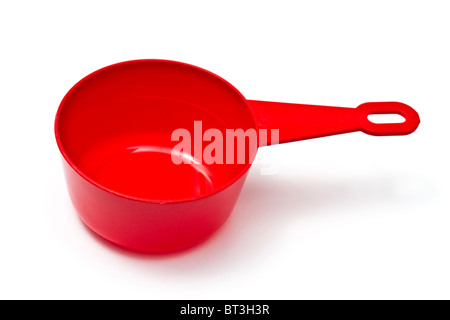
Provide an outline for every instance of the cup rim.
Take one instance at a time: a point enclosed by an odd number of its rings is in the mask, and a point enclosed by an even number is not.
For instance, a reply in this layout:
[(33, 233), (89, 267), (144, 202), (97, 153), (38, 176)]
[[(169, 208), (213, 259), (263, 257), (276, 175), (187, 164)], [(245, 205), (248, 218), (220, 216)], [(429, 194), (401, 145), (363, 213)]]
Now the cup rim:
[[(137, 59), (133, 60), (129, 60), (116, 63), (103, 67), (87, 75), (77, 82), (64, 96), (59, 105), (55, 118), (54, 125), (54, 129), (57, 145), (63, 158), (70, 167), (80, 176), (85, 180), (93, 185), (106, 192), (117, 196), (123, 198), (139, 202), (161, 204), (180, 203), (190, 202), (210, 197), (226, 189), (231, 186), (243, 177), (247, 173), (251, 166), (251, 162), (246, 163), (242, 170), (237, 174), (231, 178), (224, 184), (209, 193), (192, 198), (163, 200), (157, 200), (133, 196), (113, 190), (95, 181), (86, 174), (74, 163), (63, 145), (59, 130), (60, 117), (63, 107), (74, 91), (86, 81), (100, 73), (124, 65), (138, 63), (155, 62), (159, 62), (171, 64), (175, 64), (195, 69), (205, 73), (219, 80), (235, 92), (247, 106), (250, 112), (251, 112), (246, 99), (239, 90), (226, 80), (212, 72), (194, 65), (177, 61), (162, 59)], [(255, 159), (258, 149), (257, 145), (251, 158)], [(257, 125), (253, 116), (254, 127), (257, 128)]]

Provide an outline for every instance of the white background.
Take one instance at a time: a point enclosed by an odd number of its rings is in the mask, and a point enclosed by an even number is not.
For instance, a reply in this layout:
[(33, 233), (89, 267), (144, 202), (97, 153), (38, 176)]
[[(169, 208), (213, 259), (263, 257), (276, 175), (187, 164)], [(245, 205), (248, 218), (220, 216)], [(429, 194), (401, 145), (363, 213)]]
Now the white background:
[[(126, 1), (3, 1), (0, 5), (0, 298), (97, 298), (202, 299), (403, 298), (450, 298), (449, 122), (450, 118), (450, 6), (447, 1), (389, 1)], [(220, 75), (232, 83), (249, 99), (354, 107), (366, 101), (401, 101), (415, 107), (423, 122), (413, 135), (398, 137), (376, 137), (355, 133), (264, 148), (258, 153), (258, 161), (269, 161), (279, 169), (276, 175), (260, 175), (261, 164), (253, 166), (236, 208), (227, 223), (207, 242), (190, 251), (168, 256), (141, 255), (118, 249), (95, 236), (82, 225), (69, 201), (53, 131), (53, 119), (60, 101), (73, 84), (92, 71), (112, 63), (139, 58), (157, 58), (177, 60), (200, 66)]]

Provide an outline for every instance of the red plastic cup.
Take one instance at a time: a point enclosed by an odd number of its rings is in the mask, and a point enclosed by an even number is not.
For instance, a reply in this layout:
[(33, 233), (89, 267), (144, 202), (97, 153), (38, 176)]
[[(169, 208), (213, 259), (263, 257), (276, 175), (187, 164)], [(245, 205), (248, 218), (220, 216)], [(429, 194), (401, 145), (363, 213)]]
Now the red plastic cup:
[[(414, 132), (420, 121), (417, 113), (407, 105), (396, 102), (383, 102), (365, 103), (356, 108), (317, 106), (247, 100), (237, 89), (220, 77), (201, 68), (178, 62), (162, 60), (137, 60), (115, 64), (96, 71), (80, 81), (66, 94), (59, 107), (55, 121), (56, 141), (63, 157), (63, 165), (70, 197), (82, 221), (99, 235), (120, 246), (138, 251), (159, 253), (181, 250), (202, 242), (223, 224), (231, 212), (237, 200), (257, 149), (246, 143), (247, 158), (244, 163), (225, 164), (197, 162), (174, 164), (172, 150), (179, 141), (172, 141), (172, 134), (176, 129), (185, 128), (194, 135), (194, 121), (202, 121), (202, 130), (217, 129), (226, 136), (226, 129), (279, 130), (278, 141), (272, 141), (270, 136), (266, 139), (259, 139), (259, 146), (269, 145), (273, 142), (287, 142), (361, 130), (372, 135), (402, 135)], [(402, 115), (405, 119), (404, 123), (376, 124), (368, 121), (368, 114), (393, 113)], [(197, 151), (204, 152), (205, 144)], [(193, 157), (189, 154), (180, 156)]]

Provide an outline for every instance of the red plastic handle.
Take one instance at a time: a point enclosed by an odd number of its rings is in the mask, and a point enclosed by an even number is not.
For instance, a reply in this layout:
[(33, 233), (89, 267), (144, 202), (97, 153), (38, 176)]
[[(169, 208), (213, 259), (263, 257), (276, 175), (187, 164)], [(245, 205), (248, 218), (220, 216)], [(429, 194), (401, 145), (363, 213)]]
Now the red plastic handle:
[[(350, 108), (310, 105), (272, 102), (248, 100), (248, 104), (254, 114), (257, 124), (260, 129), (279, 129), (279, 143), (288, 142), (358, 131), (361, 131), (371, 135), (381, 136), (386, 135), (406, 135), (415, 131), (420, 122), (419, 116), (415, 110), (408, 105), (398, 102), (371, 102), (362, 104), (356, 108)], [(404, 117), (405, 121), (401, 123), (373, 123), (367, 117), (372, 114), (398, 114)], [(273, 144), (269, 134), (267, 144)], [(264, 141), (261, 145), (267, 145)]]

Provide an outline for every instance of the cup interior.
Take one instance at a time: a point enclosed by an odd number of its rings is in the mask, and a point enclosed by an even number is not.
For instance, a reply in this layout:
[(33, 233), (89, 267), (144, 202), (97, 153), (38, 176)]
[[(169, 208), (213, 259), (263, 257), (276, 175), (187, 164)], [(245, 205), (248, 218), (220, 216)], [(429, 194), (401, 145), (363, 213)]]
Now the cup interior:
[[(67, 94), (61, 103), (56, 119), (55, 128), (58, 144), (65, 159), (78, 173), (99, 187), (123, 196), (146, 201), (171, 202), (191, 200), (210, 195), (230, 185), (247, 171), (256, 152), (249, 148), (250, 141), (246, 141), (247, 152), (244, 164), (238, 161), (238, 143), (234, 144), (234, 161), (226, 163), (227, 139), (227, 129), (256, 129), (255, 122), (244, 97), (229, 83), (208, 71), (186, 64), (162, 60), (137, 60), (116, 64), (99, 70), (89, 75), (76, 84)], [(219, 147), (212, 152), (212, 141), (218, 147), (221, 140), (216, 141), (217, 135), (206, 140), (204, 134), (209, 128), (222, 135), (223, 164), (199, 159), (198, 155), (217, 155)], [(186, 132), (190, 135), (191, 151), (186, 148), (174, 153), (174, 148), (179, 148), (182, 139), (184, 147), (188, 145)], [(176, 132), (185, 134), (180, 137)], [(198, 125), (201, 121), (201, 131)]]

